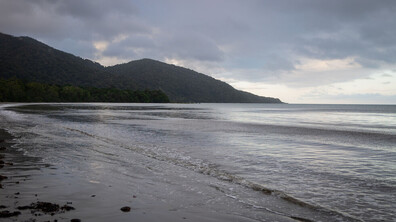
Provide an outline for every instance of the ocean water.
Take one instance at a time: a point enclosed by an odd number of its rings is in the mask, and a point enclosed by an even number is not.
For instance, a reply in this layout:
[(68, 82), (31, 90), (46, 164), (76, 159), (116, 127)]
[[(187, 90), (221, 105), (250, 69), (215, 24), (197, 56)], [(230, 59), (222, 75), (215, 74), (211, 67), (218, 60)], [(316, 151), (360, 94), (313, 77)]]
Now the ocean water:
[[(102, 182), (108, 180), (116, 181), (123, 186), (132, 186), (133, 176), (146, 177), (137, 167), (150, 162), (148, 169), (172, 179), (167, 185), (167, 192), (177, 192), (181, 186), (188, 186), (189, 191), (204, 194), (210, 186), (218, 193), (208, 194), (214, 198), (201, 204), (213, 209), (261, 221), (260, 211), (293, 218), (309, 218), (315, 221), (396, 221), (396, 105), (303, 105), (281, 104), (99, 104), (21, 104), (3, 105), (0, 109), (1, 125), (19, 138), (17, 146), (28, 155), (40, 157), (47, 163), (62, 166), (83, 175), (90, 181)], [(175, 199), (174, 204), (181, 202), (186, 193)], [(145, 181), (155, 187), (155, 180)], [(165, 198), (158, 193), (157, 199)]]

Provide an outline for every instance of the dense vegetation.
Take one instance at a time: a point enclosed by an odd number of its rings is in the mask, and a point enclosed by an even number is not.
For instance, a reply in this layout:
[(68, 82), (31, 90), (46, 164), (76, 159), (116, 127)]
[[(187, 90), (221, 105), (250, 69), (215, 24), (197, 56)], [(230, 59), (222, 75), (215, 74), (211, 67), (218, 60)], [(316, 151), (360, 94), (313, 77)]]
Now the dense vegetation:
[(156, 103), (165, 103), (170, 102), (168, 98), (161, 90), (148, 90), (140, 91), (124, 90), (112, 88), (85, 88), (68, 85), (64, 86), (52, 85), (35, 82), (26, 82), (13, 78), (9, 79), (0, 79), (0, 102), (113, 102)]
[(104, 67), (99, 64), (50, 47), (40, 42), (28, 37), (15, 37), (0, 33), (0, 77), (8, 79), (14, 76), (19, 79), (35, 82), (60, 85), (70, 85), (82, 87), (111, 88), (133, 90), (160, 90), (169, 96), (169, 99), (173, 102), (207, 102), (274, 103), (282, 103), (279, 99), (259, 96), (249, 93), (237, 90), (228, 84), (203, 74), (185, 68), (172, 65), (149, 59), (144, 59), (110, 67)]
[(267, 97), (262, 97), (249, 93), (237, 90), (228, 84), (226, 83), (203, 74), (198, 73), (192, 70), (177, 66), (149, 59), (144, 59), (118, 65), (105, 68), (106, 71), (118, 75), (127, 82), (130, 81), (135, 83), (138, 88), (159, 88), (165, 92), (172, 100), (182, 102), (204, 102), (227, 103), (280, 103), (279, 99)]

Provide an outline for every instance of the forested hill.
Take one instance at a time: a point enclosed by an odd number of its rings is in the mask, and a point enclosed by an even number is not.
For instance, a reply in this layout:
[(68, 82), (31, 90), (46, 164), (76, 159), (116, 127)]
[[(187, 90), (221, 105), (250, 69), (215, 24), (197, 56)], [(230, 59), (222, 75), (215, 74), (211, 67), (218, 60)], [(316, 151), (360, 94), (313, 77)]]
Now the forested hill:
[(85, 86), (108, 87), (107, 82), (112, 79), (112, 75), (104, 71), (104, 67), (89, 60), (80, 58), (68, 53), (63, 52), (50, 47), (29, 37), (15, 37), (0, 33), (0, 77), (6, 78), (15, 77), (26, 80), (53, 84), (64, 85), (68, 84), (80, 86)]
[(273, 103), (280, 102), (278, 99), (257, 96), (246, 92), (236, 90), (233, 87), (226, 83), (203, 74), (198, 73), (192, 70), (177, 66), (149, 59), (143, 59), (124, 64), (116, 65), (111, 67), (107, 67), (106, 70), (111, 73), (120, 75), (121, 78), (130, 81), (135, 82), (140, 89), (149, 88), (153, 88), (160, 89), (166, 93), (169, 97), (176, 101), (193, 102), (224, 102), (229, 103), (234, 102), (245, 103), (243, 102)]
[(14, 77), (28, 81), (32, 81), (50, 84), (65, 85), (71, 85), (83, 87), (112, 88), (135, 90), (160, 90), (167, 94), (169, 98), (172, 102), (225, 102), (229, 103), (233, 102), (248, 103), (281, 103), (279, 99), (267, 97), (262, 97), (249, 93), (237, 90), (228, 84), (203, 74), (198, 73), (192, 70), (172, 65), (149, 59), (144, 59), (131, 62), (110, 67), (104, 67), (97, 63), (55, 49), (29, 37), (15, 37), (0, 33), (0, 78), (9, 78)]
[(159, 90), (149, 90), (139, 91), (126, 90), (111, 88), (98, 88), (90, 87), (88, 88), (67, 85), (63, 86), (46, 84), (45, 83), (27, 82), (12, 78), (6, 80), (0, 78), (0, 102), (105, 102), (128, 103), (166, 103), (170, 102), (166, 94)]

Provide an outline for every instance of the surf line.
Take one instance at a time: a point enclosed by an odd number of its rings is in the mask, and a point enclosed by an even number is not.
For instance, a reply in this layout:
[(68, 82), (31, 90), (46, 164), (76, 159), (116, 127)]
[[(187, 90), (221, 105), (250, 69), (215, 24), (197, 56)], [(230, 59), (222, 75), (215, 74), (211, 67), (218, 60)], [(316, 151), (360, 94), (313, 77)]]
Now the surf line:
[[(153, 151), (135, 146), (129, 146), (106, 137), (94, 135), (81, 130), (67, 127), (63, 127), (64, 129), (82, 134), (89, 137), (94, 138), (107, 143), (118, 146), (122, 148), (130, 150), (144, 156), (161, 161), (185, 168), (201, 174), (211, 176), (217, 179), (240, 185), (266, 195), (273, 195), (279, 198), (296, 205), (332, 215), (337, 215), (352, 221), (362, 221), (352, 216), (333, 210), (328, 209), (322, 206), (314, 205), (307, 203), (281, 191), (268, 188), (260, 184), (255, 183), (244, 178), (230, 173), (226, 171), (216, 168), (214, 164), (208, 164), (201, 160), (193, 162), (189, 162), (183, 159), (165, 156)], [(268, 209), (264, 207), (258, 206), (254, 208), (260, 208), (275, 214), (288, 217), (298, 221), (307, 222), (314, 222), (308, 219)], [(226, 195), (225, 191), (222, 192)]]

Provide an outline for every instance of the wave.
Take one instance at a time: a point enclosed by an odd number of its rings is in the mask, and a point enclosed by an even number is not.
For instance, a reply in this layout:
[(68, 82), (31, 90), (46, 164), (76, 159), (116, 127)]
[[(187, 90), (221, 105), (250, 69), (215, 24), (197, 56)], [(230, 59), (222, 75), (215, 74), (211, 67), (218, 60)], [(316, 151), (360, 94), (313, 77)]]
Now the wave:
[(251, 123), (239, 123), (242, 125), (240, 126), (253, 127), (258, 129), (274, 131), (272, 132), (277, 133), (283, 134), (290, 133), (298, 135), (321, 135), (330, 136), (334, 135), (339, 136), (352, 136), (363, 137), (367, 138), (367, 137), (392, 140), (394, 142), (396, 139), (394, 132), (384, 132), (372, 131), (360, 129), (352, 129), (342, 128), (338, 129), (334, 128), (323, 128), (327, 126), (319, 127), (308, 126), (288, 125), (265, 124)]
[[(357, 218), (335, 210), (329, 209), (319, 205), (315, 205), (301, 200), (283, 191), (269, 188), (261, 184), (253, 182), (242, 177), (218, 168), (216, 164), (205, 162), (205, 161), (184, 156), (180, 154), (166, 155), (164, 153), (157, 152), (146, 147), (129, 146), (115, 140), (100, 136), (91, 134), (82, 130), (67, 127), (63, 127), (67, 130), (91, 137), (99, 140), (122, 148), (127, 149), (144, 156), (185, 168), (198, 173), (216, 178), (219, 180), (237, 184), (262, 194), (275, 196), (287, 202), (325, 214), (334, 217), (342, 218), (343, 221), (362, 221)], [(279, 212), (259, 206), (252, 205), (253, 208), (264, 209), (283, 216), (286, 216), (298, 221), (311, 221), (311, 220), (293, 215), (285, 215), (285, 213)], [(214, 186), (214, 187), (228, 196), (233, 197), (232, 195), (226, 193), (226, 191)], [(246, 204), (250, 203), (244, 202)]]

